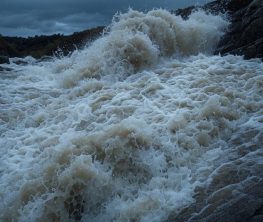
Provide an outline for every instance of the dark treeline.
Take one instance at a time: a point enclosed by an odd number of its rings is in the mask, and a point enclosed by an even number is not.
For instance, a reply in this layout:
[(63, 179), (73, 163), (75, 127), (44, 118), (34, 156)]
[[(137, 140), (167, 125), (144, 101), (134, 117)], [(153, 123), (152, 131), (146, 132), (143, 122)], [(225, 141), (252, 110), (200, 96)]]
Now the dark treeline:
[(71, 52), (77, 48), (81, 48), (89, 41), (91, 41), (98, 37), (103, 31), (103, 27), (98, 27), (92, 29), (74, 33), (75, 34), (65, 36), (60, 34), (57, 34), (49, 36), (37, 36), (25, 38), (21, 37), (6, 37), (0, 36), (0, 55), (2, 58), (2, 60), (8, 59), (10, 57), (24, 57), (29, 55), (35, 58), (40, 58), (43, 56), (51, 56), (55, 54), (58, 50), (65, 55)]

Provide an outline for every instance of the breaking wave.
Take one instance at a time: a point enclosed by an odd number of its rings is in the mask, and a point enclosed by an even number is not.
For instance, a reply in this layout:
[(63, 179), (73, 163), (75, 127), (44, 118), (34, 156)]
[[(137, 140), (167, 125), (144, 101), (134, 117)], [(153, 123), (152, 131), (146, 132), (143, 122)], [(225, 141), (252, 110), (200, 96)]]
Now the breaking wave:
[(146, 14), (138, 11), (130, 10), (125, 14), (115, 15), (112, 23), (108, 28), (103, 37), (95, 41), (91, 46), (84, 50), (75, 54), (71, 57), (69, 66), (72, 66), (72, 71), (65, 78), (63, 84), (66, 87), (71, 87), (77, 84), (78, 81), (85, 78), (98, 78), (106, 75), (113, 74), (118, 78), (124, 78), (128, 75), (143, 69), (150, 68), (157, 64), (161, 58), (169, 57), (176, 54), (183, 56), (204, 53), (208, 54), (212, 52), (227, 26), (228, 22), (221, 17), (209, 15), (202, 11), (195, 12), (190, 16), (188, 20), (183, 20), (180, 16), (176, 16), (164, 10), (158, 10), (150, 11)]

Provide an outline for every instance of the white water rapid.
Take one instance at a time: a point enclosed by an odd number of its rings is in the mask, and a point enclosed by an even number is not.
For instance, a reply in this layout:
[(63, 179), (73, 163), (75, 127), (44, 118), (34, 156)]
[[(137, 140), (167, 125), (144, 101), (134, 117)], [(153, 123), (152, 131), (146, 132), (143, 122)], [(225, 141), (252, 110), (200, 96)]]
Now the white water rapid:
[[(197, 189), (224, 180), (224, 175), (219, 169), (235, 160), (263, 170), (263, 154), (262, 150), (263, 130), (263, 63), (259, 60), (245, 60), (239, 56), (212, 56), (211, 54), (229, 24), (223, 17), (205, 14), (201, 11), (193, 13), (187, 21), (164, 10), (154, 10), (146, 13), (130, 10), (128, 12), (115, 17), (103, 36), (82, 50), (76, 51), (68, 57), (52, 59), (48, 61), (38, 61), (28, 57), (23, 60), (28, 63), (18, 65), (13, 62), (5, 67), (10, 69), (0, 73), (0, 221), (93, 221), (98, 222), (113, 221), (156, 222), (169, 220), (171, 215), (176, 215), (182, 209), (196, 202), (195, 195)], [(228, 176), (235, 179), (240, 176), (231, 171)], [(250, 171), (248, 178), (256, 173)], [(236, 169), (234, 162), (231, 169)]]

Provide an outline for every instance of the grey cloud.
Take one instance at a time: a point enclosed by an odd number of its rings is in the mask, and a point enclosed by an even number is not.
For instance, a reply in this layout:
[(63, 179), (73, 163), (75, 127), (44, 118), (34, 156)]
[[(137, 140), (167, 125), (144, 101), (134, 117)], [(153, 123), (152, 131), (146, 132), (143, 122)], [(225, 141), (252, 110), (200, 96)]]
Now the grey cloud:
[(61, 33), (68, 34), (90, 28), (96, 27), (101, 25), (105, 25), (109, 22), (104, 16), (98, 13), (91, 14), (85, 13), (81, 13), (77, 14), (74, 14), (63, 17), (42, 19), (37, 17), (33, 14), (20, 14), (11, 16), (7, 16), (3, 18), (0, 22), (1, 32), (6, 33), (6, 35), (13, 35), (17, 32), (15, 35), (24, 36), (47, 34)]
[(68, 34), (101, 25), (105, 25), (109, 24), (113, 15), (118, 11), (127, 11), (128, 7), (140, 10), (145, 10), (162, 7), (163, 8), (173, 9), (189, 5), (208, 2), (208, 0), (132, 0), (63, 0), (1, 0), (0, 7), (1, 20), (0, 21), (0, 33), (4, 35), (11, 35), (28, 36), (32, 35), (61, 33)]

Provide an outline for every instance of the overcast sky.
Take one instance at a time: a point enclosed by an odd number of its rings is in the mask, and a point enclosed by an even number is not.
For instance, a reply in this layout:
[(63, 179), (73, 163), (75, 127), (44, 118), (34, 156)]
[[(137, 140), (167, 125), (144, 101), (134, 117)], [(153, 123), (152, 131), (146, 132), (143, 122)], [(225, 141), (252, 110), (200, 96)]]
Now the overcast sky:
[(140, 10), (148, 10), (154, 8), (166, 8), (170, 10), (198, 4), (203, 4), (210, 1), (208, 0), (0, 0), (0, 34), (7, 36), (21, 36), (48, 35), (56, 33), (70, 34), (77, 31), (81, 31), (86, 29), (109, 24), (114, 14), (119, 11), (124, 12), (130, 7)]

